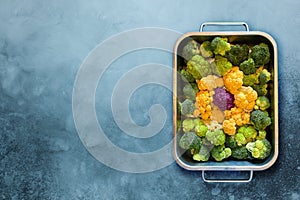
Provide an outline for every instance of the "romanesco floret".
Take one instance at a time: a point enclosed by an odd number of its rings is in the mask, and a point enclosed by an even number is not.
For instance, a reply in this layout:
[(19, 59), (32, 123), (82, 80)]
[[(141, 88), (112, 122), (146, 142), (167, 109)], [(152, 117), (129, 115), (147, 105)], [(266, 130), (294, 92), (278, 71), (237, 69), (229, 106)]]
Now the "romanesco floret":
[(226, 52), (226, 56), (234, 66), (239, 66), (242, 62), (248, 58), (249, 50), (249, 49), (248, 45), (244, 44), (242, 45), (236, 44), (238, 45), (232, 45), (230, 51)]
[(221, 161), (227, 158), (231, 155), (231, 149), (227, 147), (224, 146), (226, 145), (218, 145), (220, 146), (216, 146), (212, 149), (211, 154), (213, 158), (217, 161)]
[(210, 41), (207, 41), (203, 42), (200, 46), (200, 52), (202, 56), (206, 58), (211, 57), (213, 57), (214, 54), (213, 54)]
[(270, 107), (270, 103), (269, 99), (265, 96), (259, 96), (256, 101), (255, 107), (253, 108), (258, 109), (263, 110), (263, 111), (269, 108)]
[(194, 55), (187, 63), (187, 72), (191, 74), (194, 78), (199, 80), (200, 79), (203, 77), (207, 76), (207, 75), (211, 74), (211, 70), (210, 63), (206, 61), (203, 57), (199, 55)]
[(200, 52), (199, 47), (199, 43), (198, 43), (194, 40), (189, 41), (186, 45), (185, 45), (183, 49), (182, 56), (183, 56), (185, 60), (189, 60), (195, 55), (199, 54)]
[(231, 48), (229, 43), (227, 41), (229, 40), (226, 38), (216, 37), (212, 40), (211, 45), (211, 46), (215, 54), (218, 54), (224, 56), (226, 52), (230, 50)]
[(254, 61), (256, 65), (263, 65), (268, 63), (270, 59), (270, 54), (269, 49), (267, 44), (263, 43), (254, 46), (251, 50), (250, 56)]
[(264, 159), (270, 155), (271, 149), (272, 148), (270, 142), (268, 140), (264, 139), (262, 140), (256, 140), (255, 142), (251, 142), (246, 145), (247, 150), (251, 152), (251, 155), (255, 158), (260, 159)]
[(263, 130), (268, 126), (271, 124), (271, 118), (269, 117), (267, 112), (259, 110), (256, 110), (252, 112), (251, 113), (250, 119), (252, 124), (254, 125), (255, 129), (259, 130)]
[(195, 133), (200, 137), (205, 137), (207, 130), (208, 132), (208, 127), (204, 124), (200, 124), (196, 126), (195, 127)]
[(243, 71), (244, 74), (247, 75), (252, 74), (256, 72), (256, 69), (254, 61), (252, 58), (248, 58), (250, 59), (246, 60), (240, 64), (240, 70)]

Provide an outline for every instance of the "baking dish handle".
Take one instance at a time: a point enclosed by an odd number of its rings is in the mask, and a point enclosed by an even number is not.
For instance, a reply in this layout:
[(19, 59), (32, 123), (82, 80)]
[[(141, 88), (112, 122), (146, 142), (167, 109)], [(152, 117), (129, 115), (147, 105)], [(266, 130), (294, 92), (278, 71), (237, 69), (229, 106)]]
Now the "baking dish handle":
[(248, 179), (210, 179), (206, 178), (205, 173), (207, 171), (203, 170), (202, 173), (202, 177), (203, 181), (210, 183), (218, 183), (222, 182), (227, 183), (246, 183), (251, 181), (253, 177), (253, 170), (248, 171), (250, 172), (249, 177)]
[(245, 22), (204, 22), (206, 23), (202, 23), (199, 30), (201, 32), (203, 32), (203, 30), (205, 26), (244, 26), (247, 32), (249, 32), (249, 27), (247, 23)]

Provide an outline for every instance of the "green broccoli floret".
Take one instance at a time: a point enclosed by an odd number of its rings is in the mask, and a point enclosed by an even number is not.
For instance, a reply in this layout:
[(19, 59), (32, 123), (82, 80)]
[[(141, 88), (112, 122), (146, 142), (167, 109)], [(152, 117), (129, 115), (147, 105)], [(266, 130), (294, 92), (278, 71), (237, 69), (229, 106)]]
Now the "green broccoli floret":
[(258, 140), (262, 140), (266, 138), (266, 136), (267, 132), (264, 130), (260, 130), (262, 131), (258, 131), (258, 136), (255, 138)]
[(179, 141), (179, 145), (182, 149), (189, 150), (193, 150), (194, 152), (198, 152), (200, 149), (202, 143), (200, 138), (193, 132), (186, 132), (188, 133), (184, 133), (182, 137), (181, 137)]
[(238, 43), (237, 45), (232, 45), (230, 51), (226, 52), (226, 55), (225, 55), (234, 66), (239, 66), (242, 62), (248, 58), (249, 50), (249, 49), (248, 45), (244, 44), (241, 47)]
[(230, 148), (226, 147), (224, 146), (226, 145), (218, 145), (220, 146), (216, 146), (212, 149), (211, 154), (213, 158), (217, 161), (221, 161), (229, 157), (231, 154), (232, 153)]
[(193, 130), (195, 126), (194, 121), (193, 119), (189, 118), (185, 119), (182, 123), (182, 127), (184, 132), (189, 132)]
[(243, 73), (247, 75), (255, 73), (256, 71), (254, 60), (252, 58), (248, 58), (250, 59), (246, 60), (240, 64), (240, 70), (244, 72)]
[(193, 115), (191, 114), (193, 113), (195, 108), (194, 103), (192, 100), (188, 99), (187, 99), (182, 103), (180, 104), (181, 110), (181, 114), (187, 116)]
[[(245, 125), (241, 126), (238, 130), (238, 134), (243, 134), (244, 138), (245, 136), (246, 142), (246, 143), (251, 142), (256, 138), (257, 134), (257, 132), (253, 126), (249, 125)], [(241, 146), (240, 144), (239, 146)]]
[(256, 101), (256, 103), (254, 107), (255, 109), (259, 109), (264, 111), (265, 110), (269, 108), (270, 107), (270, 103), (269, 99), (265, 96), (259, 96)]
[(208, 161), (210, 156), (210, 149), (212, 149), (204, 145), (202, 145), (198, 153), (197, 153), (193, 155), (193, 159), (197, 161)]
[(215, 61), (214, 61), (216, 69), (215, 70), (216, 74), (220, 76), (222, 76), (232, 68), (232, 64), (229, 62), (227, 58), (217, 55), (215, 57)]
[(260, 110), (254, 110), (256, 111), (252, 111), (250, 115), (250, 120), (253, 125), (254, 125), (255, 129), (259, 130), (263, 130), (268, 126), (271, 124), (271, 119), (268, 115), (268, 113)]
[(233, 149), (237, 147), (238, 147), (234, 136), (232, 136), (226, 135), (226, 137), (225, 146), (230, 148)]
[(195, 91), (195, 90), (191, 84), (186, 84), (183, 88), (183, 93), (187, 99), (195, 100), (196, 96), (196, 93), (200, 90)]
[(193, 76), (184, 69), (183, 68), (180, 72), (181, 76), (181, 79), (185, 82), (189, 82), (190, 83), (195, 82), (195, 80)]
[(255, 142), (251, 142), (246, 145), (247, 150), (251, 152), (251, 155), (255, 158), (260, 159), (264, 159), (268, 157), (270, 155), (271, 151), (271, 145), (269, 141), (265, 139), (261, 140), (256, 140)]
[(240, 147), (235, 148), (230, 150), (232, 150), (232, 154), (231, 155), (232, 157), (240, 160), (247, 159), (252, 159), (251, 154), (247, 149), (246, 146), (242, 146)]
[(198, 43), (194, 40), (192, 40), (188, 42), (184, 47), (182, 52), (182, 56), (183, 56), (185, 60), (189, 60), (195, 55), (199, 54), (200, 52), (199, 47), (199, 43)]
[(210, 63), (206, 61), (203, 57), (199, 55), (194, 55), (191, 60), (187, 62), (187, 72), (191, 74), (194, 78), (199, 80), (200, 79), (203, 77), (205, 77), (210, 74), (211, 74), (211, 70)]
[(226, 52), (230, 50), (231, 48), (229, 43), (227, 41), (229, 40), (226, 38), (216, 37), (212, 40), (211, 45), (212, 49), (216, 55), (217, 54), (224, 56)]
[(219, 145), (223, 145), (225, 143), (226, 137), (223, 131), (224, 130), (213, 130), (215, 131), (210, 131), (206, 132), (206, 139), (212, 144), (217, 146)]
[(254, 61), (256, 65), (263, 65), (268, 63), (270, 59), (270, 54), (268, 45), (264, 43), (260, 43), (262, 44), (256, 45), (251, 49), (250, 57), (251, 57)]
[(243, 85), (246, 86), (252, 86), (259, 83), (258, 76), (257, 74), (250, 74), (248, 75), (244, 75), (243, 81)]
[(200, 52), (202, 56), (206, 58), (211, 57), (213, 57), (214, 54), (213, 54), (210, 41), (207, 41), (203, 42), (200, 46)]
[(266, 70), (268, 69), (263, 69), (260, 74), (259, 76), (259, 80), (260, 84), (265, 84), (269, 81), (271, 80), (271, 73)]
[(265, 96), (266, 95), (268, 91), (267, 90), (267, 86), (269, 85), (265, 84), (260, 84), (256, 85), (253, 85), (252, 88), (257, 92), (258, 96)]

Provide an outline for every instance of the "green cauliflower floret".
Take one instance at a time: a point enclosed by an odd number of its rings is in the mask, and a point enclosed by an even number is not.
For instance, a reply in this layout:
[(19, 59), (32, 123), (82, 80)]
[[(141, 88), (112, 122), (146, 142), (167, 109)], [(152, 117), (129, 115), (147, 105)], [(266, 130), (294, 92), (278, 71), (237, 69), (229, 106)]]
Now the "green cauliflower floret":
[(193, 115), (191, 114), (194, 112), (195, 106), (193, 101), (189, 99), (186, 99), (184, 102), (180, 103), (181, 110), (181, 114), (187, 116)]
[(183, 56), (185, 60), (189, 60), (195, 55), (199, 54), (200, 52), (199, 47), (199, 43), (198, 43), (194, 40), (192, 40), (188, 42), (184, 47), (182, 52), (182, 56)]
[(213, 54), (211, 46), (211, 42), (210, 41), (207, 41), (203, 42), (200, 46), (200, 52), (202, 56), (206, 58), (211, 57), (213, 57), (214, 54)]
[(242, 62), (248, 58), (249, 50), (249, 49), (248, 45), (244, 44), (240, 46), (239, 44), (235, 45), (232, 45), (230, 51), (226, 52), (226, 55), (225, 55), (234, 66), (239, 66)]
[(226, 38), (216, 37), (212, 40), (211, 45), (212, 49), (216, 55), (217, 54), (224, 56), (226, 52), (230, 50), (231, 48), (229, 43), (227, 41), (229, 40)]
[(259, 110), (254, 110), (256, 111), (252, 111), (250, 115), (250, 120), (253, 125), (254, 125), (255, 129), (259, 130), (263, 130), (268, 126), (271, 124), (271, 118), (269, 117), (267, 112)]
[(227, 58), (217, 55), (215, 57), (215, 62), (214, 60), (215, 66), (215, 71), (217, 75), (222, 76), (227, 72), (231, 70), (232, 66), (232, 65), (228, 60)]
[(240, 160), (247, 159), (252, 159), (251, 154), (247, 149), (246, 146), (242, 146), (240, 147), (235, 148), (230, 150), (232, 150), (232, 154), (231, 155), (232, 157)]
[(219, 145), (223, 145), (225, 143), (226, 137), (223, 131), (224, 130), (213, 130), (215, 131), (210, 131), (206, 132), (206, 139), (212, 144), (217, 146)]
[(251, 155), (255, 158), (259, 159), (263, 159), (267, 158), (270, 155), (272, 146), (271, 145), (269, 141), (265, 139), (261, 140), (256, 140), (255, 142), (251, 142), (246, 145), (247, 150), (251, 152)]
[(186, 132), (188, 133), (184, 133), (182, 137), (181, 137), (179, 141), (179, 145), (182, 149), (189, 150), (193, 150), (191, 151), (197, 152), (199, 151), (202, 144), (201, 139), (193, 132)]
[(256, 103), (254, 107), (255, 109), (259, 109), (264, 111), (265, 110), (269, 108), (270, 107), (270, 103), (269, 99), (265, 96), (259, 96), (256, 101)]
[(262, 131), (258, 131), (258, 136), (255, 138), (258, 140), (262, 140), (266, 138), (266, 136), (267, 132), (264, 130), (260, 130)]
[(184, 132), (189, 132), (193, 130), (195, 126), (194, 121), (192, 118), (189, 118), (185, 119), (182, 123), (182, 128)]
[(197, 153), (193, 155), (193, 159), (197, 161), (208, 161), (210, 157), (210, 150), (211, 148), (204, 145), (202, 145), (198, 153)]
[(251, 57), (254, 61), (256, 65), (263, 65), (268, 63), (270, 59), (270, 54), (268, 45), (264, 43), (260, 43), (262, 44), (256, 45), (251, 49), (250, 57)]
[[(196, 96), (196, 93), (199, 92), (198, 87), (196, 87), (197, 90), (195, 90), (195, 87), (194, 88), (192, 84), (186, 84), (183, 88), (183, 92), (184, 96), (188, 99), (195, 100)], [(196, 85), (195, 83), (194, 85)]]
[(256, 72), (256, 69), (254, 61), (252, 58), (248, 58), (250, 59), (246, 60), (240, 64), (240, 70), (244, 72), (243, 73), (247, 75), (252, 74)]
[(220, 146), (216, 146), (212, 149), (211, 154), (213, 158), (217, 161), (221, 161), (229, 157), (230, 155), (231, 157), (231, 153), (232, 153), (230, 148), (226, 147), (224, 146), (226, 145), (218, 145)]
[(210, 74), (211, 74), (211, 70), (210, 63), (206, 61), (203, 57), (199, 55), (194, 55), (191, 60), (187, 62), (187, 72), (191, 74), (193, 77), (194, 78), (199, 80), (200, 79), (203, 77), (205, 77)]
[(238, 146), (241, 146), (246, 144), (247, 142), (246, 138), (245, 137), (242, 133), (236, 133), (235, 135), (235, 139), (237, 143)]
[(183, 68), (180, 72), (181, 76), (181, 79), (185, 82), (191, 82), (189, 83), (195, 82), (195, 80), (193, 76), (184, 69)]
[(243, 81), (243, 85), (246, 86), (252, 86), (259, 83), (258, 76), (257, 74), (250, 74), (248, 75), (244, 75)]
[(196, 134), (200, 137), (205, 137), (206, 135), (207, 130), (208, 132), (208, 127), (204, 124), (200, 124), (196, 126), (195, 125), (195, 130)]
[(257, 92), (258, 96), (265, 96), (266, 95), (268, 91), (267, 90), (267, 86), (269, 85), (265, 84), (260, 84), (256, 85), (253, 85), (252, 88)]
[[(241, 126), (238, 130), (238, 134), (243, 134), (244, 138), (245, 136), (246, 143), (251, 142), (256, 138), (257, 134), (257, 132), (253, 126), (249, 125), (243, 125), (245, 126)], [(239, 146), (241, 146), (240, 144)]]
[(260, 84), (265, 84), (269, 81), (271, 80), (271, 73), (266, 70), (268, 69), (263, 69), (260, 74), (259, 76), (259, 80)]

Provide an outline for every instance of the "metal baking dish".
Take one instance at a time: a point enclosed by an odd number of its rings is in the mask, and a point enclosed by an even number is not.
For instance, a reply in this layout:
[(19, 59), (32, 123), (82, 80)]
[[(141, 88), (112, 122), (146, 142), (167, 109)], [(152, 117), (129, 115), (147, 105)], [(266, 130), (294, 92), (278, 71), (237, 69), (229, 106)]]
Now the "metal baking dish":
[[(251, 181), (254, 171), (266, 170), (274, 164), (278, 156), (278, 140), (279, 136), (278, 121), (278, 59), (277, 46), (275, 40), (267, 33), (256, 31), (249, 31), (248, 25), (243, 22), (208, 22), (202, 24), (199, 32), (188, 32), (178, 39), (174, 47), (173, 74), (173, 142), (173, 152), (176, 162), (184, 169), (197, 171), (202, 170), (202, 177), (204, 181), (209, 182), (247, 182)], [(181, 55), (182, 48), (189, 40), (194, 39), (200, 43), (207, 40), (211, 40), (214, 36), (220, 36), (227, 37), (230, 43), (245, 43), (251, 45), (258, 44), (262, 42), (268, 44), (271, 53), (271, 57), (269, 66), (271, 66), (268, 70), (272, 73), (273, 79), (268, 87), (270, 88), (271, 108), (272, 123), (268, 130), (269, 138), (273, 148), (270, 156), (262, 162), (239, 161), (231, 160), (219, 162), (210, 161), (206, 162), (196, 162), (186, 156), (178, 146), (177, 120), (179, 116), (177, 114), (177, 89), (180, 83), (177, 77), (177, 70), (182, 66), (184, 61)], [(207, 179), (205, 176), (205, 171), (249, 171), (250, 175), (248, 179), (223, 180), (219, 179)], [(247, 31), (230, 31), (208, 32), (204, 32), (203, 30), (205, 26), (225, 26), (244, 26)]]

